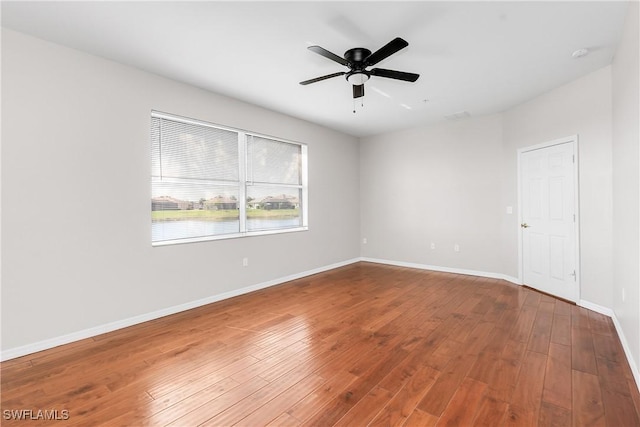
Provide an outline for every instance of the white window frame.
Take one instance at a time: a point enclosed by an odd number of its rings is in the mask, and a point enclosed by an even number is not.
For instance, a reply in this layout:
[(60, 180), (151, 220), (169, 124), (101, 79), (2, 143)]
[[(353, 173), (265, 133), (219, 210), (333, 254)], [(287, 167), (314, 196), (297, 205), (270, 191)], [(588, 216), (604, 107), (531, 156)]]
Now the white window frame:
[[(204, 121), (152, 110), (151, 118), (165, 119), (182, 123), (234, 132), (238, 134), (239, 181), (238, 186), (239, 214), (240, 232), (234, 233), (157, 241), (151, 240), (152, 246), (161, 246), (219, 240), (256, 236), (304, 231), (308, 231), (308, 149), (306, 144), (226, 126), (219, 125)], [(262, 185), (271, 185), (279, 187), (299, 189), (301, 194), (300, 207), (302, 222), (302, 226), (252, 231), (247, 230), (247, 211), (246, 207), (247, 187), (255, 184)], [(247, 139), (248, 135), (299, 146), (301, 151), (301, 184), (254, 183), (247, 178)], [(153, 186), (154, 178), (152, 175), (151, 186)]]

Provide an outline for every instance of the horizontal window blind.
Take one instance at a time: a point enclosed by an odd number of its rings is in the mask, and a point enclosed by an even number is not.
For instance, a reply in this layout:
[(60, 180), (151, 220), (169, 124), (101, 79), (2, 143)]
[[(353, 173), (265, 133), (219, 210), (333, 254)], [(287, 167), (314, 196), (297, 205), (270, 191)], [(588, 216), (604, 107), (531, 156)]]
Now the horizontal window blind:
[(164, 178), (178, 178), (196, 180), (238, 181), (239, 177), (238, 160), (238, 133), (230, 131), (175, 121), (162, 118), (152, 118), (153, 175)]

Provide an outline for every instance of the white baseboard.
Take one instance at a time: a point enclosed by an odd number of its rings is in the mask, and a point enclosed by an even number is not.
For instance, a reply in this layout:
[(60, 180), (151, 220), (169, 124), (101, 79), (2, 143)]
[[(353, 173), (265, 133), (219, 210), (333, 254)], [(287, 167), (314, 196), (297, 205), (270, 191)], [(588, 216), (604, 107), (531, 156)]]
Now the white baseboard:
[(464, 269), (438, 266), (389, 260), (363, 257), (362, 256), (361, 261), (397, 266), (442, 272), (443, 272), (467, 275), (505, 280), (517, 285), (521, 285), (519, 279), (511, 276), (498, 273), (480, 271)]
[(584, 300), (580, 299), (577, 303), (577, 305), (593, 311), (607, 316), (612, 318), (614, 317), (614, 313), (612, 309)]
[[(504, 274), (412, 263), (362, 257), (352, 259), (268, 281), (194, 301), (170, 307), (145, 314), (117, 321), (53, 338), (14, 348), (0, 351), (0, 361), (5, 361), (95, 336), (188, 310), (223, 300), (319, 273), (352, 264), (361, 261), (427, 270), (475, 276), (505, 280), (520, 286), (520, 281), (516, 278)], [(614, 312), (609, 308), (584, 300), (580, 300), (577, 305), (602, 314), (611, 317), (623, 347), (628, 362), (633, 373), (636, 384), (640, 391), (640, 374), (621, 326)]]
[(614, 324), (615, 328), (624, 350), (626, 358), (632, 371), (637, 388), (640, 392), (640, 372), (634, 359), (630, 348), (622, 327), (615, 313), (612, 309), (584, 300), (580, 300), (577, 305), (607, 316), (611, 318)]
[(631, 370), (633, 374), (636, 386), (640, 392), (640, 372), (637, 365), (635, 361), (627, 340), (624, 333), (621, 324), (615, 315), (611, 316), (625, 353), (628, 362)]
[(4, 361), (34, 353), (113, 331), (181, 312), (230, 298), (298, 279), (358, 262), (360, 258), (356, 258), (345, 261), (298, 273), (231, 291), (190, 302), (174, 306), (137, 316), (86, 329), (68, 334), (5, 350), (0, 353), (0, 361)]

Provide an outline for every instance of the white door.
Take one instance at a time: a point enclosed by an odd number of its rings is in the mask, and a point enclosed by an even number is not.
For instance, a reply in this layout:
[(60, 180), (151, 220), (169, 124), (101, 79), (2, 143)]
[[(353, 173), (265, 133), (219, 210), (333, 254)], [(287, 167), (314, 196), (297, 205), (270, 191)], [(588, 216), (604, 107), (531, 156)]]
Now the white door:
[(572, 301), (578, 301), (579, 289), (577, 269), (576, 176), (576, 142), (573, 140), (544, 147), (520, 151), (520, 183), (522, 250), (522, 270), (523, 284), (547, 293)]

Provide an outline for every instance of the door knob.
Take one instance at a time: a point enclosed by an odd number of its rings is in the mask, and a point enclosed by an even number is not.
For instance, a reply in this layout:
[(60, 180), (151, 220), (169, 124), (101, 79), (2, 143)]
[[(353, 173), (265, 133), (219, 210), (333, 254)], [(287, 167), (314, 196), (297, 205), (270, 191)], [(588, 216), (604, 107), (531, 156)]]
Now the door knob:
[(521, 228), (528, 228), (530, 227), (527, 223), (523, 223), (519, 226), (521, 226)]

